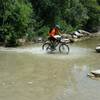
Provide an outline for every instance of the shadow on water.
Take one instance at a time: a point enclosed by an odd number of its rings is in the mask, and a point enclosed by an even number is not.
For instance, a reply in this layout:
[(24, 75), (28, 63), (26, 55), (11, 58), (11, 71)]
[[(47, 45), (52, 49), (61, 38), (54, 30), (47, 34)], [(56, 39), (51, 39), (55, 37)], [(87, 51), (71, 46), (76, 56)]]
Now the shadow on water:
[(0, 100), (100, 100), (100, 80), (98, 79), (92, 79), (86, 76), (92, 70), (99, 69), (100, 67), (100, 54), (95, 53), (95, 49), (94, 51), (95, 45), (99, 42), (98, 38), (96, 42), (92, 41), (94, 39), (83, 42), (84, 41), (80, 42), (70, 45), (70, 53), (67, 55), (59, 54), (58, 52), (54, 52), (54, 54), (48, 54), (44, 51), (42, 51), (41, 47), (35, 47), (15, 48), (6, 48), (0, 47)]

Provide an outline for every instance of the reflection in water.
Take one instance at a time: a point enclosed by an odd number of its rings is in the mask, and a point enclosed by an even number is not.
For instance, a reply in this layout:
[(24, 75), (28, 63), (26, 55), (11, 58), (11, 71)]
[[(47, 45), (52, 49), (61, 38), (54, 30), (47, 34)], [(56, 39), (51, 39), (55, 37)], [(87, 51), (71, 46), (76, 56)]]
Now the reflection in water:
[[(99, 69), (100, 67), (100, 55), (94, 52), (92, 48), (97, 44), (97, 41), (93, 42), (93, 40), (89, 40), (87, 45), (87, 41), (74, 44), (70, 46), (71, 50), (70, 54), (66, 56), (61, 54), (46, 54), (45, 52), (41, 52), (41, 49), (36, 47), (37, 48), (31, 48), (33, 47), (27, 48), (14, 48), (0, 48), (0, 100), (100, 100), (100, 95), (99, 97), (100, 91), (100, 80), (92, 79), (87, 77), (88, 72), (92, 70)], [(89, 47), (89, 43), (93, 43), (92, 42), (94, 43)], [(88, 48), (87, 47), (88, 44)]]
[(75, 65), (71, 72), (71, 78), (66, 80), (68, 81), (67, 86), (64, 90), (63, 88), (64, 91), (58, 94), (60, 95), (57, 97), (60, 97), (56, 100), (67, 100), (65, 99), (72, 100), (92, 100), (94, 99), (99, 100), (100, 98), (99, 94), (100, 90), (100, 81), (96, 80), (89, 79), (86, 75), (87, 75), (89, 68), (86, 66), (84, 66), (80, 68), (79, 66)]

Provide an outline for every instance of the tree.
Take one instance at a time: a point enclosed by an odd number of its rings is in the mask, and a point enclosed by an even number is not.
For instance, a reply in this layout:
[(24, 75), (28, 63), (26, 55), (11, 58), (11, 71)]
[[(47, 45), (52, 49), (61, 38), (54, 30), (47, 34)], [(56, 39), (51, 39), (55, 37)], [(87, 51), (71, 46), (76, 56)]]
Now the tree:
[(87, 23), (85, 27), (85, 28), (90, 31), (98, 31), (98, 27), (100, 26), (100, 9), (99, 0), (80, 0), (84, 6), (88, 9), (88, 13), (89, 19), (88, 18)]
[(12, 45), (16, 45), (16, 39), (21, 38), (22, 38), (22, 37), (27, 35), (27, 31), (29, 34), (29, 30), (31, 33), (33, 30), (33, 26), (35, 22), (34, 17), (33, 19), (34, 14), (32, 10), (32, 6), (31, 5), (28, 1), (26, 3), (26, 0), (0, 0), (0, 5), (1, 3), (0, 8), (1, 6), (0, 13), (1, 13), (0, 20), (1, 24), (0, 22), (0, 30), (1, 34), (3, 37), (3, 41), (6, 41), (6, 43)]

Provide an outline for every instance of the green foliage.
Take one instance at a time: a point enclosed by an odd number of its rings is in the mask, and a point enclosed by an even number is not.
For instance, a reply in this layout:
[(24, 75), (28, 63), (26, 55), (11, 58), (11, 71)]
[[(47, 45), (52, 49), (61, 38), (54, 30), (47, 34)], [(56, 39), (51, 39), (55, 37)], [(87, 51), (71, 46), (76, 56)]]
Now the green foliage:
[(0, 29), (3, 36), (3, 40), (6, 41), (6, 44), (16, 45), (16, 40), (20, 38), (22, 38), (28, 34), (26, 33), (30, 31), (31, 32), (32, 32), (34, 23), (35, 23), (34, 19), (31, 18), (34, 16), (31, 4), (27, 2), (23, 1), (25, 0), (18, 1), (20, 0), (7, 0), (5, 1), (0, 1), (2, 6), (2, 8), (0, 12), (4, 15), (1, 16), (2, 21), (3, 20), (0, 26)]
[(32, 0), (33, 8), (35, 8), (35, 11), (37, 15), (43, 22), (42, 24), (45, 25), (52, 26), (52, 24), (58, 23), (61, 21), (59, 20), (64, 20), (67, 25), (67, 27), (72, 27), (71, 29), (88, 28), (92, 30), (93, 30), (94, 26), (95, 28), (99, 26), (100, 15), (99, 11), (100, 13), (100, 8), (99, 4), (100, 4), (99, 0)]
[(37, 36), (47, 37), (45, 36), (47, 36), (49, 31), (49, 27), (45, 26), (44, 26), (40, 28), (37, 33), (38, 33)]
[[(99, 26), (100, 26), (100, 7), (99, 2), (100, 4), (99, 0), (84, 0), (86, 1), (82, 0), (81, 0), (83, 4), (88, 10), (88, 14), (87, 15), (89, 16), (89, 20), (88, 18), (87, 23), (85, 27), (87, 30), (93, 31), (97, 31)], [(83, 3), (83, 1), (84, 1), (84, 2)]]
[(56, 24), (60, 25), (61, 29), (61, 31), (65, 33), (69, 33), (76, 30), (76, 29), (71, 26), (70, 24), (66, 23), (66, 20), (63, 20), (59, 18), (56, 18), (56, 22), (58, 22)]
[(65, 7), (64, 16), (63, 14), (64, 18), (68, 24), (72, 26), (72, 27), (78, 29), (76, 28), (81, 28), (85, 25), (88, 18), (87, 13), (87, 9), (77, 0), (78, 1), (73, 0), (71, 1), (69, 1), (69, 5), (67, 5), (66, 9)]
[(100, 0), (97, 0), (97, 2), (100, 6)]
[(16, 40), (20, 38), (26, 37), (30, 40), (32, 40), (33, 37), (37, 36), (41, 36), (45, 37), (47, 35), (50, 28), (51, 27), (55, 24), (59, 24), (61, 26), (62, 30), (66, 30), (66, 33), (77, 30), (78, 29), (86, 29), (89, 31), (97, 31), (100, 26), (100, 0), (0, 0), (0, 40), (2, 40), (6, 42), (4, 43), (16, 44)]

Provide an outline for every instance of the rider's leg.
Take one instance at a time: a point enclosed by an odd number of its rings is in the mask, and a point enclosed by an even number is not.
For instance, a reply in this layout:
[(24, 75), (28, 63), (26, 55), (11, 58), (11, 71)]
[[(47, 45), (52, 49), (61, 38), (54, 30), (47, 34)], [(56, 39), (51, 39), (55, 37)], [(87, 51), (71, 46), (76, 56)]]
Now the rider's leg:
[(56, 40), (55, 38), (52, 38), (51, 45), (51, 47), (54, 51), (56, 48), (56, 42), (55, 44)]

